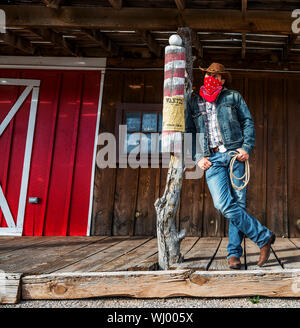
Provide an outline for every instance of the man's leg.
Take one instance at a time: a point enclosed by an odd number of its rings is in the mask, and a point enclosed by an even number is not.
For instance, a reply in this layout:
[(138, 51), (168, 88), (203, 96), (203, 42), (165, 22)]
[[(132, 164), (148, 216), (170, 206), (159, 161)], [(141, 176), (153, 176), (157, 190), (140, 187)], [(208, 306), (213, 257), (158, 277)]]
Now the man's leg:
[(215, 208), (221, 212), (225, 218), (231, 220), (235, 227), (258, 245), (259, 248), (267, 244), (271, 236), (271, 231), (261, 224), (256, 218), (251, 215), (235, 201), (231, 193), (231, 184), (227, 170), (228, 162), (227, 158), (228, 154), (226, 153), (220, 153), (218, 152), (208, 158), (212, 162), (212, 166), (206, 171), (206, 180), (212, 196)]
[[(228, 255), (227, 253), (227, 258), (234, 256), (240, 258), (243, 253), (243, 249), (241, 245), (244, 235), (233, 223), (232, 220), (229, 220), (229, 230), (228, 235), (229, 239), (227, 249)], [(242, 208), (246, 209), (246, 194), (247, 186), (241, 190), (236, 190), (231, 184), (231, 192), (234, 199)], [(241, 162), (236, 160), (233, 167), (233, 173), (236, 177), (240, 177), (244, 175), (245, 171), (245, 166), (244, 162)], [(235, 185), (239, 186), (243, 186), (243, 180), (233, 178)], [(227, 170), (229, 178), (230, 176), (230, 166), (228, 164)]]

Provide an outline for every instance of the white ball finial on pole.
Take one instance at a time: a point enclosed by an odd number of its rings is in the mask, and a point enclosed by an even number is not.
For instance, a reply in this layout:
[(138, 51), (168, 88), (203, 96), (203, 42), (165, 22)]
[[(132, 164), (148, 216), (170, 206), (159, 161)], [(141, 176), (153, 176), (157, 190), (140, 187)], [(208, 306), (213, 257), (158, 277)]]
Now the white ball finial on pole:
[(174, 34), (170, 36), (169, 40), (169, 44), (171, 45), (178, 46), (182, 46), (182, 41), (181, 37), (177, 34)]

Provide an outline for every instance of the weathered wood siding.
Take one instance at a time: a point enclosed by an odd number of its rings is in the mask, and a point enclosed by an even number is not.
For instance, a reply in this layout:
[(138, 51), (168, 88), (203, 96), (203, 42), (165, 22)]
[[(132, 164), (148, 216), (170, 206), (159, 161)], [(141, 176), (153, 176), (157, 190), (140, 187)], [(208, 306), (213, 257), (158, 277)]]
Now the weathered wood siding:
[[(232, 88), (242, 93), (255, 120), (256, 134), (256, 146), (253, 154), (250, 158), (251, 177), (247, 193), (247, 210), (280, 236), (300, 237), (300, 171), (297, 164), (300, 160), (300, 74), (247, 72), (234, 72)], [(97, 168), (95, 181), (92, 234), (97, 235), (156, 235), (154, 202), (164, 189), (166, 178), (167, 168), (109, 168), (101, 170)], [(114, 132), (116, 111), (115, 104), (120, 103), (162, 103), (163, 95), (163, 70), (152, 71), (107, 71), (105, 80), (104, 93), (100, 132)], [(227, 236), (228, 223), (215, 209), (205, 179), (195, 179), (184, 180), (182, 189), (181, 200), (176, 221), (178, 228), (186, 227), (188, 236)], [(196, 71), (193, 84), (198, 88), (201, 82), (201, 75)]]

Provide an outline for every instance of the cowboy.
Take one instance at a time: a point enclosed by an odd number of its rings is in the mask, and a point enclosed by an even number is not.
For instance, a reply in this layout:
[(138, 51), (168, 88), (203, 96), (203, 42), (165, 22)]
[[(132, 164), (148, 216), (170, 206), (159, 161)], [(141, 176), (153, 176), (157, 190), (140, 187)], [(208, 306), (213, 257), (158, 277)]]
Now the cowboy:
[[(228, 266), (233, 269), (241, 269), (241, 263), (240, 258), (243, 253), (241, 243), (245, 235), (258, 245), (260, 249), (260, 255), (257, 265), (262, 266), (267, 262), (271, 249), (276, 237), (274, 233), (264, 226), (254, 217), (246, 211), (246, 188), (233, 189), (230, 177), (230, 162), (232, 158), (230, 152), (235, 151), (237, 155), (233, 167), (233, 174), (234, 184), (239, 187), (243, 184), (242, 180), (235, 179), (234, 177), (241, 177), (245, 171), (245, 164), (253, 150), (255, 142), (255, 130), (253, 118), (241, 94), (237, 91), (228, 89), (231, 82), (231, 75), (222, 64), (212, 63), (207, 69), (199, 68), (205, 72), (204, 83), (197, 94), (192, 93), (187, 96), (187, 110), (185, 118), (186, 133), (192, 133), (193, 147), (192, 157), (195, 164), (205, 171), (206, 180), (216, 209), (220, 211), (225, 218), (229, 219), (229, 242), (227, 248)], [(195, 149), (195, 141), (200, 145), (201, 150)], [(202, 145), (200, 139), (200, 134), (204, 135)]]

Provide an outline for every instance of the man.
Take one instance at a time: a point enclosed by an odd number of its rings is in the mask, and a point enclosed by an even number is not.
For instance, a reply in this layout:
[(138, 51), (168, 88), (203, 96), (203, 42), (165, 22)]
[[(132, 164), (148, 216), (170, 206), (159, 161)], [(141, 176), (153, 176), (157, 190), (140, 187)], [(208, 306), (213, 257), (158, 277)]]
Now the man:
[[(231, 76), (222, 64), (213, 63), (206, 69), (199, 68), (205, 72), (204, 83), (197, 94), (189, 94), (187, 100), (187, 111), (185, 117), (186, 132), (192, 133), (193, 139), (193, 159), (198, 166), (205, 171), (206, 179), (216, 209), (220, 211), (225, 218), (229, 219), (229, 242), (227, 248), (227, 256), (229, 267), (235, 269), (240, 269), (241, 265), (240, 258), (244, 252), (241, 245), (244, 234), (260, 247), (260, 255), (257, 265), (262, 266), (266, 263), (270, 255), (271, 247), (275, 240), (275, 235), (255, 218), (246, 211), (246, 188), (239, 190), (233, 189), (230, 178), (230, 161), (232, 157), (229, 153), (234, 149), (238, 154), (237, 159), (234, 163), (233, 170), (234, 177), (240, 177), (244, 174), (246, 161), (253, 150), (255, 142), (255, 131), (253, 118), (241, 94), (234, 90), (230, 90), (225, 86), (231, 82)], [(195, 139), (204, 134), (201, 151), (196, 150), (196, 141), (201, 144), (200, 140)], [(241, 186), (244, 182), (233, 178), (235, 185)]]

